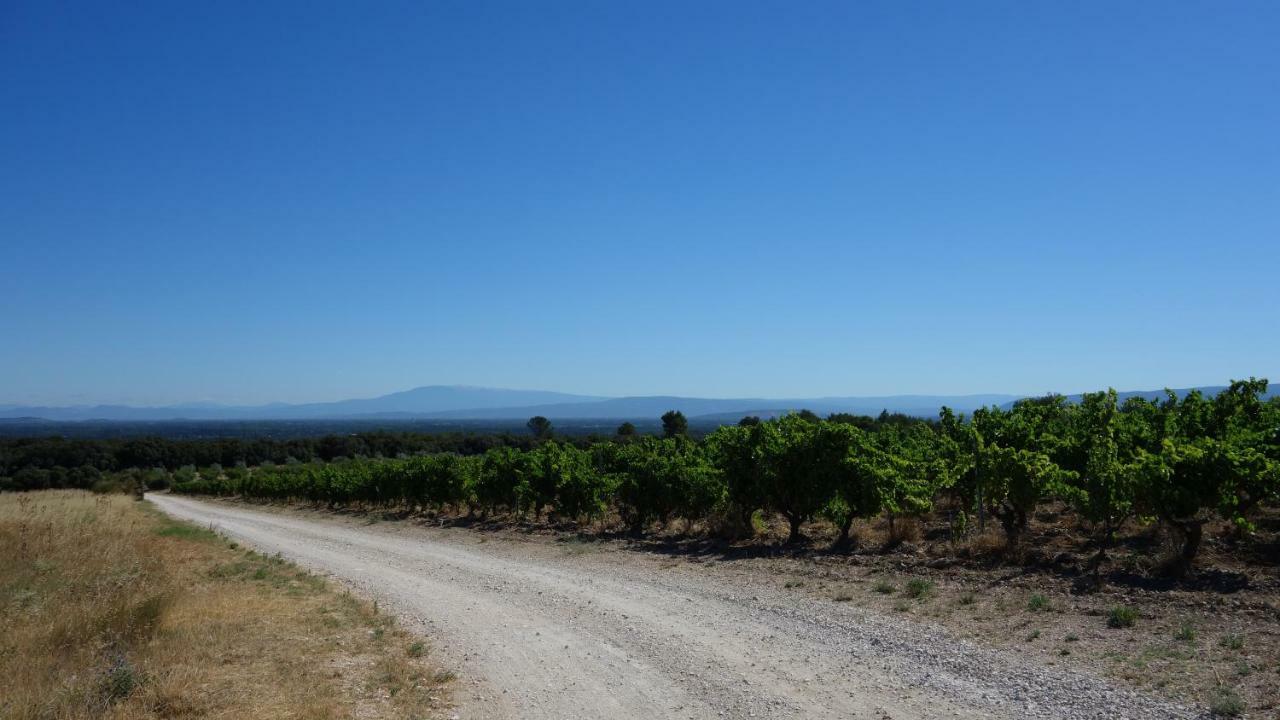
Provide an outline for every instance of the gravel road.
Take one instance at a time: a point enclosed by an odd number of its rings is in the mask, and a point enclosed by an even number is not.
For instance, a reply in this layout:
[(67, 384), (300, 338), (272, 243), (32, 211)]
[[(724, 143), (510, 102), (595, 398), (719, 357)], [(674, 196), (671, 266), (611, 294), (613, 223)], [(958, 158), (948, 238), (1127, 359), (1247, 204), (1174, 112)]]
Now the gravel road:
[(460, 675), (455, 697), (460, 718), (609, 718), (835, 718), (1193, 718), (1199, 713), (1078, 673), (1037, 664), (1012, 653), (975, 646), (928, 625), (860, 609), (855, 603), (800, 597), (772, 583), (747, 583), (716, 565), (629, 551), (616, 544), (530, 542), (461, 529), (430, 528), (403, 522), (371, 524), (319, 514), (291, 514), (165, 495), (147, 496), (166, 513), (214, 528), (265, 553), (280, 554), (304, 567), (343, 580), (434, 640), (435, 657)]

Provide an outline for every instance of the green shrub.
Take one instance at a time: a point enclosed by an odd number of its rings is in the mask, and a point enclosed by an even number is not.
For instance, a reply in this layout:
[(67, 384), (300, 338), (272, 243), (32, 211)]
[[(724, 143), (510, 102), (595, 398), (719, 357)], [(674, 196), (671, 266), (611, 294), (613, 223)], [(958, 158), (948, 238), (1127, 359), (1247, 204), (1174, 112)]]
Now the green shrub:
[(1112, 628), (1128, 628), (1133, 626), (1136, 622), (1138, 615), (1135, 609), (1125, 606), (1116, 606), (1111, 608), (1108, 614), (1107, 625)]
[(109, 702), (114, 702), (125, 698), (131, 694), (138, 685), (137, 675), (127, 660), (121, 656), (104, 674), (101, 684), (101, 692)]
[(1030, 596), (1027, 606), (1029, 611), (1043, 611), (1049, 609), (1050, 605), (1048, 598), (1045, 595), (1037, 593)]
[(1236, 633), (1227, 633), (1220, 637), (1219, 644), (1222, 648), (1232, 650), (1239, 650), (1243, 649), (1245, 642), (1244, 636)]
[(1215, 690), (1211, 696), (1209, 702), (1210, 711), (1215, 715), (1229, 717), (1235, 717), (1243, 714), (1245, 707), (1243, 700), (1234, 689), (1222, 687)]
[(930, 593), (934, 586), (934, 582), (919, 578), (913, 578), (907, 584), (905, 590), (905, 595), (914, 599), (919, 599), (924, 597)]

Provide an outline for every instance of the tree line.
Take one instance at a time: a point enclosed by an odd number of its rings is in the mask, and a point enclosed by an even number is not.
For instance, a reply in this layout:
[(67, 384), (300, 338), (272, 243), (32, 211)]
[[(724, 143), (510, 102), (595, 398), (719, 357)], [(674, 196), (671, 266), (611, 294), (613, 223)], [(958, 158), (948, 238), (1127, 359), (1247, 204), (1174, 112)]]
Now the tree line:
[[(0, 438), (0, 490), (27, 490), (57, 488), (88, 488), (104, 476), (134, 469), (163, 469), (171, 473), (183, 467), (222, 467), (275, 465), (327, 461), (347, 457), (390, 457), (426, 453), (480, 454), (493, 447), (533, 448), (538, 439), (523, 434), (507, 433), (480, 434), (462, 433), (433, 434), (413, 432), (372, 431), (340, 435), (283, 439), (265, 438), (171, 439), (152, 436), (104, 439), (71, 439), (59, 437)], [(585, 444), (591, 441), (585, 437), (577, 442)]]
[(989, 518), (1003, 530), (1009, 549), (1020, 546), (1036, 508), (1051, 502), (1065, 503), (1091, 529), (1095, 572), (1113, 546), (1119, 528), (1128, 521), (1158, 522), (1179, 541), (1173, 570), (1185, 573), (1197, 556), (1206, 522), (1221, 518), (1248, 532), (1259, 506), (1280, 501), (1280, 398), (1265, 399), (1267, 380), (1238, 381), (1212, 398), (1196, 392), (1154, 400), (1135, 397), (1120, 403), (1114, 390), (1084, 395), (1078, 404), (1057, 395), (1020, 401), (1009, 409), (985, 408), (966, 418), (944, 407), (936, 421), (924, 422), (886, 415), (876, 419), (834, 414), (825, 420), (805, 411), (767, 420), (749, 417), (692, 441), (682, 415), (674, 411), (663, 417), (663, 437), (637, 436), (623, 425), (612, 440), (577, 443), (556, 440), (546, 418), (530, 420), (530, 444), (500, 444), (476, 454), (450, 450), (394, 459), (350, 458), (342, 461), (244, 466), (192, 475), (174, 483), (174, 491), (273, 499), (304, 500), (335, 506), (355, 504), (416, 510), (451, 508), (479, 514), (554, 515), (562, 521), (589, 522), (609, 515), (638, 535), (678, 519), (706, 522), (750, 534), (757, 512), (785, 517), (790, 543), (799, 540), (806, 524), (822, 517), (838, 528), (838, 545), (848, 546), (854, 522), (885, 516), (890, 522), (948, 508), (954, 534), (962, 535)]

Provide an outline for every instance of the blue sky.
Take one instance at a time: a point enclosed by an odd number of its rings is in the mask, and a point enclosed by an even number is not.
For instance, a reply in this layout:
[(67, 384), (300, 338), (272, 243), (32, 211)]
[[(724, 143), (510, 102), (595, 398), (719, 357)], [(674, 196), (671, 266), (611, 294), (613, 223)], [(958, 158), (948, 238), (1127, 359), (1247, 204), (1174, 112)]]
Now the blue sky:
[(1250, 374), (1280, 378), (1280, 5), (1276, 2), (490, 3), (3, 3), (0, 18), (0, 403), (328, 400), (451, 383), (609, 394), (736, 396), (1067, 391), (1214, 384)]

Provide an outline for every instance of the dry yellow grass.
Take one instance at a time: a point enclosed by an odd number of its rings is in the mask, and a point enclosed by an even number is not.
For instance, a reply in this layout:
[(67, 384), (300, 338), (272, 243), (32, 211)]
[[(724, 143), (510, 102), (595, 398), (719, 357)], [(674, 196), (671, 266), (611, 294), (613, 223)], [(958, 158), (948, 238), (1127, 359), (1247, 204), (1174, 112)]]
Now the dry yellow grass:
[(0, 718), (17, 720), (99, 718), (130, 720), (137, 718), (419, 718), (447, 715), (447, 676), (431, 669), (422, 644), (363, 602), (282, 561), (246, 551), (208, 531), (169, 520), (129, 497), (66, 491), (0, 495), (0, 678)]

